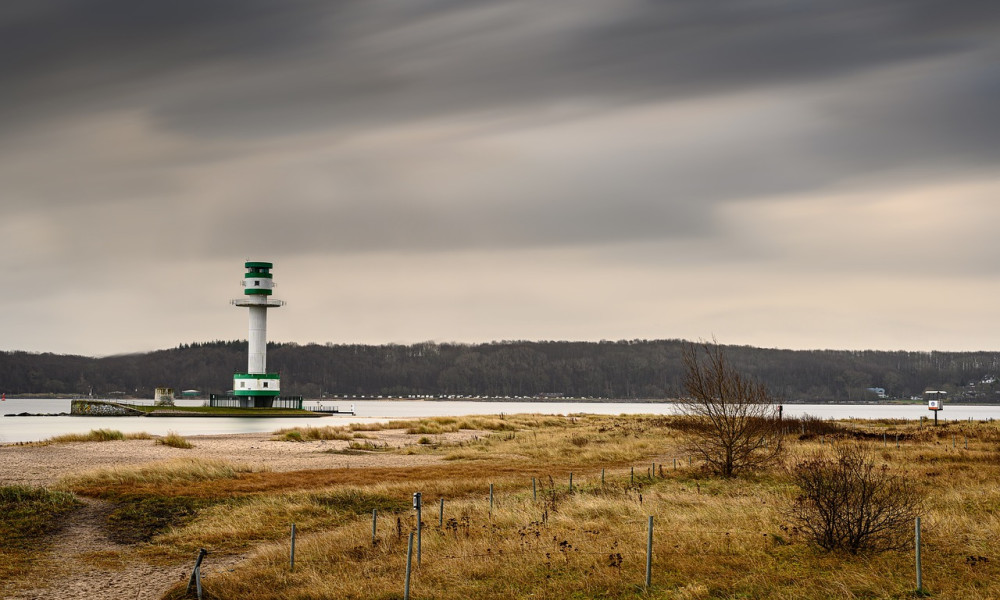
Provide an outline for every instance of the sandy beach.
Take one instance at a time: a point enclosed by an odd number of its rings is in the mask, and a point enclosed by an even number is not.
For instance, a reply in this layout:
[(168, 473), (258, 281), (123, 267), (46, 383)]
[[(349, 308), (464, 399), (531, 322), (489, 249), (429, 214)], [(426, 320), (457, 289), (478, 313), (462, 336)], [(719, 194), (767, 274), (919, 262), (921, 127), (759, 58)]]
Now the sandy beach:
[[(355, 455), (333, 454), (329, 452), (345, 448), (348, 441), (318, 441), (296, 442), (274, 440), (271, 434), (249, 433), (187, 437), (194, 447), (190, 449), (179, 449), (155, 443), (155, 439), (102, 442), (76, 442), (44, 445), (14, 444), (0, 445), (0, 485), (14, 485), (51, 486), (64, 477), (103, 467), (135, 465), (177, 458), (217, 459), (261, 467), (274, 471), (289, 471), (307, 469), (352, 468), (371, 466), (401, 466), (430, 464), (442, 460), (436, 456), (369, 453)], [(406, 435), (403, 430), (365, 432), (372, 438), (370, 442), (398, 447), (415, 444), (420, 436)], [(464, 431), (435, 437), (450, 441), (465, 439), (482, 432)]]

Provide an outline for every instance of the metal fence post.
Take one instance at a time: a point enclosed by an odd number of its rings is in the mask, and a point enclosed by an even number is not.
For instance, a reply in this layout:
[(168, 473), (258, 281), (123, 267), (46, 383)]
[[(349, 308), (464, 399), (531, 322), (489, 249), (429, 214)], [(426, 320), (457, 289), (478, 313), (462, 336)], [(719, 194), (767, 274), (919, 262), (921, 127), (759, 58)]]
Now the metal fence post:
[(295, 561), (295, 551), (296, 531), (296, 527), (295, 523), (291, 523), (291, 535), (290, 558), (290, 570), (294, 571)]
[(412, 561), (413, 542), (414, 538), (414, 532), (410, 531), (409, 535), (406, 565), (404, 591), (404, 600), (409, 600), (410, 592), (410, 585)]
[(921, 555), (921, 534), (920, 517), (918, 516), (915, 520), (915, 555), (916, 577), (916, 591), (919, 595), (923, 591), (922, 580)]
[(203, 548), (201, 548), (197, 557), (196, 562), (189, 581), (186, 591), (188, 595), (191, 591), (192, 586), (196, 588), (197, 598), (201, 600), (202, 596), (202, 592), (200, 567), (204, 558), (209, 552)]
[(422, 537), (422, 494), (419, 492), (415, 494), (415, 505), (417, 517), (417, 561), (418, 567), (421, 563)]
[(647, 544), (646, 571), (645, 585), (648, 589), (651, 585), (652, 548), (653, 546), (653, 516), (649, 516), (648, 521)]

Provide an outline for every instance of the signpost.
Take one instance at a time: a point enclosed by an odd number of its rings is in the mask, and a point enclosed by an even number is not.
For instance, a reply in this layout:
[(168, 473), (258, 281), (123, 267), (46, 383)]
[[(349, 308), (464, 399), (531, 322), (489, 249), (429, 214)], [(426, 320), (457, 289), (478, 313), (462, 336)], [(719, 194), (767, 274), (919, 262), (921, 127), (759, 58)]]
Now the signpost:
[(943, 398), (947, 392), (941, 391), (926, 391), (924, 395), (928, 400), (928, 409), (934, 412), (934, 425), (937, 426), (938, 422), (938, 412), (943, 409)]
[(413, 507), (416, 511), (417, 517), (417, 564), (420, 565), (421, 561), (421, 545), (422, 523), (422, 492), (417, 492), (413, 494)]

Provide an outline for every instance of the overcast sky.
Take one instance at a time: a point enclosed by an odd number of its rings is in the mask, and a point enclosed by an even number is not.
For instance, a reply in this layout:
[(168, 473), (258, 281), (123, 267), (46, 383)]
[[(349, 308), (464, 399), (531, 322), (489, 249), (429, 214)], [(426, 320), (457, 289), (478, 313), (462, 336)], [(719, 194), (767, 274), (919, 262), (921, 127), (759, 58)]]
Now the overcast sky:
[(0, 349), (107, 355), (247, 336), (247, 310), (233, 307), (246, 259), (271, 261), (284, 308), (269, 312), (269, 340), (304, 343), (718, 338), (719, 342), (781, 348), (1000, 350), (1000, 3), (987, 1), (417, 0), (36, 0), (0, 3), (0, 236), (4, 288), (0, 298)]

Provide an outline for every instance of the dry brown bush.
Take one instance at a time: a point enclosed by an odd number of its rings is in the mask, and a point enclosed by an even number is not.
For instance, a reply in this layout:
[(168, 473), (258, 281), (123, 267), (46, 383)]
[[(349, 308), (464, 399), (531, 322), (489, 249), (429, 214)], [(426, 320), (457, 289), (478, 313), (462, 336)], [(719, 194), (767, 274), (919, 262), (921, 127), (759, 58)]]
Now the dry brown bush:
[(905, 548), (911, 544), (911, 532), (915, 517), (919, 514), (922, 500), (915, 488), (904, 478), (892, 472), (886, 464), (879, 464), (874, 450), (862, 444), (842, 443), (835, 447), (833, 455), (818, 453), (796, 464), (792, 469), (792, 480), (802, 490), (789, 512), (795, 525), (820, 547), (827, 550), (844, 550), (853, 554), (866, 551), (878, 552)]

